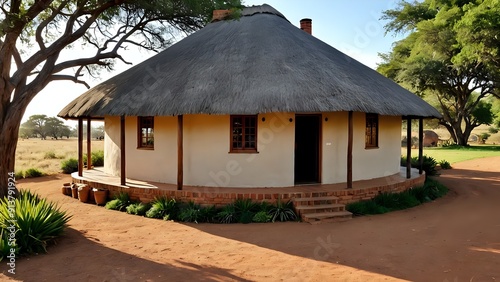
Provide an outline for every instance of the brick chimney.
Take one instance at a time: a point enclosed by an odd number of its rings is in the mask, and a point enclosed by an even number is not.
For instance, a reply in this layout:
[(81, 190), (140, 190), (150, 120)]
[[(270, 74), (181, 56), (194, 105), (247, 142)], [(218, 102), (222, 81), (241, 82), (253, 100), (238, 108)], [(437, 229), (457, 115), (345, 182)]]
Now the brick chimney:
[(308, 18), (305, 18), (300, 20), (300, 29), (310, 34), (312, 34), (312, 20)]
[(226, 19), (230, 14), (230, 10), (226, 10), (228, 9), (224, 10), (213, 10), (213, 13), (212, 22), (219, 21)]

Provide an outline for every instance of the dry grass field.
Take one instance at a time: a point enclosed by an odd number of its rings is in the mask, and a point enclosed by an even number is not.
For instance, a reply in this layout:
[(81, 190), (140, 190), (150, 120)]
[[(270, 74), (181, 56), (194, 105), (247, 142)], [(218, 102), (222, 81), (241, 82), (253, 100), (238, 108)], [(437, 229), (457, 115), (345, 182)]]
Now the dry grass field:
[[(53, 140), (27, 139), (18, 141), (18, 145), (16, 153), (16, 165), (15, 170), (16, 172), (23, 171), (32, 168), (38, 169), (45, 174), (53, 174), (61, 172), (61, 162), (66, 159), (73, 158), (77, 158), (77, 138), (69, 138), (71, 139)], [(102, 141), (92, 141), (92, 151), (103, 150), (104, 142)], [(86, 142), (84, 142), (84, 152), (86, 152)]]

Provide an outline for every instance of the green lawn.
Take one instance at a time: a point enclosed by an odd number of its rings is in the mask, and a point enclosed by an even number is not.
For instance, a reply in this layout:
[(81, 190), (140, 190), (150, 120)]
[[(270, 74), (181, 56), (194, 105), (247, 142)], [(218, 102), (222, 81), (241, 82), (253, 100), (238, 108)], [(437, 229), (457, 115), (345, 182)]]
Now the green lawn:
[[(475, 159), (480, 158), (496, 156), (500, 156), (500, 145), (492, 146), (494, 145), (472, 145), (474, 146), (462, 147), (455, 146), (445, 147), (434, 147), (424, 148), (424, 154), (433, 158), (438, 162), (442, 160), (445, 160), (452, 164), (463, 161)], [(418, 149), (412, 149), (412, 157), (418, 156)], [(401, 149), (402, 156), (406, 156), (406, 147)]]

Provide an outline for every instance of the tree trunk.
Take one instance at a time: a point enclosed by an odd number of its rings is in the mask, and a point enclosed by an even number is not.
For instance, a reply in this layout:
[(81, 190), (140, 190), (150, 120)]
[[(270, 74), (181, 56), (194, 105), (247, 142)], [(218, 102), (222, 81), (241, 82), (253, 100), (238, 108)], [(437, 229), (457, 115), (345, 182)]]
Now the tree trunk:
[(0, 125), (1, 125), (0, 132), (0, 176), (0, 198), (6, 196), (8, 192), (9, 174), (10, 173), (14, 172), (15, 164), (15, 159), (20, 123), (21, 118), (17, 119), (15, 114), (15, 116), (3, 121)]

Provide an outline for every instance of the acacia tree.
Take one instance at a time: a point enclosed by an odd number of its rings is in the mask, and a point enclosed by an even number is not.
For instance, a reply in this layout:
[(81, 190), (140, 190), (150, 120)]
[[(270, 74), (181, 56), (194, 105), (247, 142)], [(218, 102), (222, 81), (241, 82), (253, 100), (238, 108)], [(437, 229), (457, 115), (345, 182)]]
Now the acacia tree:
[[(383, 62), (378, 67), (378, 71), (400, 83), (421, 95), (427, 95), (427, 99), (435, 101), (443, 116), (439, 123), (449, 131), (455, 143), (461, 145), (467, 145), (468, 139), (473, 129), (482, 124), (490, 124), (494, 118), (490, 108), (482, 101), (489, 96), (499, 97), (497, 90), (500, 74), (497, 67), (493, 67), (500, 57), (498, 50), (498, 37), (496, 42), (476, 35), (498, 33), (500, 26), (498, 1), (436, 0), (425, 0), (421, 2), (400, 2), (397, 9), (385, 11), (383, 18), (390, 21), (385, 27), (387, 32), (407, 32), (408, 36), (394, 45), (390, 53), (381, 55)], [(491, 9), (493, 13), (489, 18), (480, 16)], [(474, 23), (481, 22), (481, 25)]]
[[(210, 19), (214, 9), (239, 7), (240, 0), (69, 0), (0, 0), (0, 181), (0, 197), (7, 193), (7, 173), (14, 171), (15, 155), (21, 119), (30, 101), (50, 82), (60, 80), (67, 80), (88, 85), (82, 77), (86, 74), (97, 76), (100, 69), (111, 69), (116, 59), (128, 63), (119, 52), (128, 46), (136, 46), (145, 50), (157, 51), (169, 45), (176, 31), (189, 33), (204, 26)], [(66, 59), (69, 53), (64, 51), (79, 44), (83, 45), (87, 51), (92, 50), (93, 54), (87, 57), (74, 57)]]

